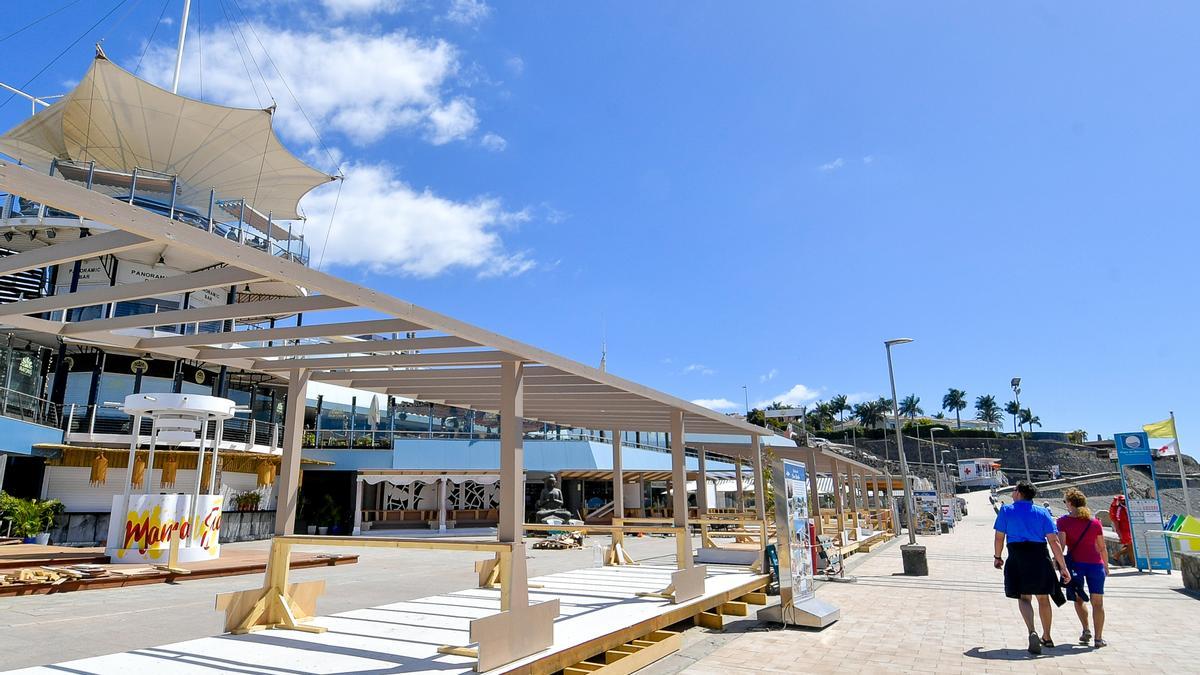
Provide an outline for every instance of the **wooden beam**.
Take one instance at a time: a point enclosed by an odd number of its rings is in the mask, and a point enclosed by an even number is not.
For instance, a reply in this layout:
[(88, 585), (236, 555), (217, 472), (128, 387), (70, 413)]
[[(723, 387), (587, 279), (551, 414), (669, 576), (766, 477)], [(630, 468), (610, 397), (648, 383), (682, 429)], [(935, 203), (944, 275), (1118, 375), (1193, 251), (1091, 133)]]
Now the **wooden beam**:
[(359, 367), (369, 367), (392, 366), (398, 367), (477, 364), (495, 364), (520, 360), (520, 358), (504, 352), (488, 350), (480, 351), (401, 355), (356, 356), (302, 359), (256, 360), (253, 369), (267, 371), (287, 370), (297, 367), (315, 370), (348, 369)]
[(196, 358), (200, 360), (219, 360), (231, 358), (252, 358), (371, 353), (380, 353), (419, 350), (479, 347), (476, 343), (454, 336), (437, 336), (420, 338), (385, 340), (363, 340), (314, 344), (285, 345), (270, 347), (242, 348), (205, 348), (198, 350)]
[(137, 344), (140, 349), (150, 350), (170, 347), (215, 345), (236, 343), (277, 341), (295, 339), (324, 338), (407, 332), (428, 329), (408, 321), (399, 319), (385, 319), (308, 325), (296, 327), (283, 327), (271, 329), (251, 329), (180, 336), (144, 338)]
[(114, 230), (66, 242), (53, 244), (45, 247), (13, 255), (0, 259), (0, 276), (5, 276), (21, 272), (123, 251), (144, 246), (154, 242), (149, 239), (123, 230)]
[(316, 295), (251, 302), (126, 316), (78, 322), (67, 324), (61, 332), (64, 336), (106, 332), (116, 330), (255, 317), (274, 316), (321, 310), (338, 309), (352, 306), (348, 302), (324, 295)]
[(406, 320), (449, 335), (455, 335), (515, 356), (523, 361), (547, 365), (637, 394), (695, 416), (708, 418), (734, 433), (756, 433), (761, 429), (742, 420), (729, 417), (645, 386), (433, 311), (331, 275), (238, 243), (116, 200), (106, 195), (0, 160), (0, 190), (26, 197), (172, 247), (295, 284), (312, 292), (346, 300), (350, 305)]
[(216, 267), (188, 274), (144, 281), (139, 283), (110, 286), (39, 298), (0, 306), (0, 316), (20, 314), (32, 314), (93, 305), (101, 305), (135, 299), (178, 294), (197, 290), (262, 280), (261, 275), (231, 267)]

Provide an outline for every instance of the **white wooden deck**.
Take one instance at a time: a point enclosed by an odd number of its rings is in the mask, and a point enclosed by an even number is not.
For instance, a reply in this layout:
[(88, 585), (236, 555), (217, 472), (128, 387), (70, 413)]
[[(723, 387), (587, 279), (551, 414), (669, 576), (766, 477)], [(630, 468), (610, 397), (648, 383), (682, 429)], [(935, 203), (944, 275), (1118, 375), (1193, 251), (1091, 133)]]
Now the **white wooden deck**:
[[(473, 672), (474, 659), (437, 654), (439, 645), (467, 645), (469, 620), (499, 612), (499, 592), (494, 590), (470, 589), (457, 592), (319, 617), (313, 622), (329, 629), (325, 634), (314, 634), (282, 630), (267, 630), (239, 636), (223, 635), (15, 671), (13, 673), (123, 675), (131, 673), (297, 675), (311, 673), (430, 673), (449, 674)], [(642, 566), (589, 568), (530, 579), (544, 588), (530, 590), (531, 603), (559, 598), (562, 613), (555, 623), (555, 642), (551, 649), (492, 671), (496, 673), (525, 669), (538, 661), (646, 621), (678, 621), (734, 591), (743, 594), (763, 578), (735, 568), (709, 567), (705, 596), (675, 606), (662, 599), (636, 597), (637, 592), (661, 590), (669, 583), (674, 566)]]

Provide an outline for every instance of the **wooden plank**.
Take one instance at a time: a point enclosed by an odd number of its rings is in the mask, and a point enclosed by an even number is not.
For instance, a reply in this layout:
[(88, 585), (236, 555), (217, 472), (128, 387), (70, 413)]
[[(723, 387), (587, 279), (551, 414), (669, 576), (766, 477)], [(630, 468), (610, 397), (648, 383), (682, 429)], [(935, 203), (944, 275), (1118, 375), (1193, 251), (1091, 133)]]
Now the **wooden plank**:
[(399, 318), (348, 322), (338, 322), (290, 327), (244, 330), (177, 336), (142, 338), (138, 344), (138, 349), (151, 350), (167, 348), (228, 344), (233, 343), (278, 341), (297, 339), (352, 337), (365, 335), (407, 332), (429, 329)]
[(736, 616), (748, 616), (748, 605), (744, 602), (733, 601), (722, 604), (720, 608), (720, 613), (725, 615)]
[(421, 350), (478, 347), (476, 343), (453, 336), (436, 336), (419, 338), (374, 340), (357, 340), (312, 344), (285, 345), (269, 347), (237, 348), (203, 348), (198, 350), (196, 358), (200, 360), (218, 360), (230, 358), (252, 358), (323, 355), (361, 353), (383, 353), (413, 350)]
[(306, 312), (351, 307), (350, 303), (329, 296), (317, 295), (261, 301), (143, 314), (76, 322), (65, 325), (61, 331), (62, 335), (78, 335), (126, 329), (256, 317), (285, 315)]
[(217, 267), (196, 272), (129, 284), (123, 284), (49, 296), (0, 306), (0, 316), (32, 314), (93, 305), (104, 305), (116, 302), (142, 298), (168, 296), (197, 290), (257, 281), (263, 279), (261, 275), (230, 267)]
[(724, 626), (723, 618), (718, 614), (711, 612), (701, 612), (694, 617), (695, 625), (706, 628), (717, 630), (723, 630)]
[(758, 605), (766, 605), (768, 601), (766, 593), (756, 591), (754, 592), (750, 592), (738, 597), (737, 601), (749, 604)]
[(13, 255), (0, 259), (0, 276), (6, 276), (21, 272), (100, 256), (146, 246), (153, 243), (150, 239), (123, 230), (113, 230), (74, 240), (50, 245), (37, 249)]

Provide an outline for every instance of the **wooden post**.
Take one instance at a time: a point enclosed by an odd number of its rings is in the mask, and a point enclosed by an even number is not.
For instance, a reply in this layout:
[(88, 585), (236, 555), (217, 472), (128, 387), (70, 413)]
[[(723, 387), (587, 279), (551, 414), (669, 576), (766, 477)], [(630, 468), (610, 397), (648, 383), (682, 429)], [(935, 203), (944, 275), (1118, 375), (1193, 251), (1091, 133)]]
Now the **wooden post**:
[(854, 468), (851, 464), (848, 468), (850, 488), (850, 492), (853, 512), (853, 524), (856, 541), (859, 537), (858, 531), (861, 526), (860, 518), (861, 514), (862, 502), (859, 489), (861, 476), (854, 473)]
[(288, 394), (286, 401), (284, 442), (276, 507), (275, 532), (278, 536), (293, 534), (298, 510), (298, 497), (300, 474), (300, 462), (303, 437), (303, 426), (307, 384), (310, 376), (310, 371), (302, 369), (289, 370)]
[(501, 445), (499, 493), (500, 499), (500, 516), (498, 528), (498, 539), (503, 542), (518, 543), (522, 541), (525, 515), (525, 505), (523, 477), (523, 363), (507, 361), (501, 364), (501, 388), (500, 411)]
[(735, 466), (736, 498), (736, 510), (740, 513), (744, 513), (745, 509), (743, 479), (742, 462), (741, 457), (734, 457)]
[(832, 460), (835, 502), (836, 519), (838, 528), (837, 541), (839, 546), (845, 545), (845, 523), (844, 504), (845, 500), (844, 485), (841, 475), (840, 465), (836, 460)]
[[(624, 517), (623, 472), (621, 429), (611, 429), (612, 439), (612, 487), (613, 491), (612, 508), (612, 521), (613, 525), (619, 525)], [(621, 554), (624, 546), (623, 537), (623, 532), (619, 530), (614, 530), (611, 543), (612, 547), (612, 554), (611, 559), (618, 562), (622, 561)]]
[[(706, 451), (703, 446), (698, 449), (698, 469), (696, 485), (697, 487), (696, 497), (698, 517), (703, 520), (707, 518), (708, 512), (706, 460)], [(709, 542), (709, 529), (707, 523), (701, 523), (701, 546), (707, 546)]]
[(673, 410), (671, 414), (671, 435), (670, 440), (672, 460), (672, 490), (673, 522), (675, 526), (683, 529), (677, 537), (677, 567), (682, 570), (693, 566), (690, 533), (688, 523), (687, 483), (685, 463), (685, 443), (684, 414), (682, 410)]
[(755, 508), (756, 520), (767, 521), (766, 510), (766, 497), (769, 487), (766, 483), (764, 476), (760, 443), (760, 437), (756, 434), (752, 434), (750, 443), (752, 455), (753, 477), (755, 492)]
[(819, 490), (817, 482), (817, 450), (809, 446), (808, 451), (809, 464), (808, 473), (810, 480), (809, 486), (810, 490), (810, 515), (813, 521), (816, 535), (820, 535), (824, 534), (823, 519), (820, 509)]

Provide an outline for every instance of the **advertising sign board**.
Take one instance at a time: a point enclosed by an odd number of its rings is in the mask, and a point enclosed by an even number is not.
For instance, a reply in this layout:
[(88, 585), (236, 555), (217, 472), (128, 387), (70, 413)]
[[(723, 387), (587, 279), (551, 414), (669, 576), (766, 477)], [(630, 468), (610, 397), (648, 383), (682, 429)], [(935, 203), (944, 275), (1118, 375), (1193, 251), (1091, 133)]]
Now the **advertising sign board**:
[[(1170, 552), (1165, 536), (1148, 534), (1149, 530), (1163, 530), (1164, 523), (1149, 439), (1145, 432), (1115, 434), (1118, 465), (1128, 508), (1134, 545), (1135, 562), (1138, 569), (1171, 570)], [(1144, 471), (1149, 473), (1150, 483), (1149, 487), (1141, 487), (1133, 483), (1144, 483)], [(1135, 475), (1141, 478), (1135, 481)]]

